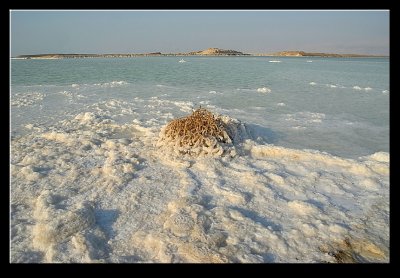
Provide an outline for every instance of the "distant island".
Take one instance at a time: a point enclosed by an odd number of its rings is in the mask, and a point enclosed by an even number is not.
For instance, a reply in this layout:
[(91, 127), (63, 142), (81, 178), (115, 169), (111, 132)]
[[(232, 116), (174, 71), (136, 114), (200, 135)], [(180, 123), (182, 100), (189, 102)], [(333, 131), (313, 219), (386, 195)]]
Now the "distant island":
[(309, 52), (299, 51), (284, 51), (280, 52), (277, 52), (270, 55), (265, 55), (267, 56), (271, 56), (292, 57), (386, 57), (388, 56), (379, 55), (375, 55), (355, 54), (344, 54), (324, 53)]
[(387, 57), (389, 56), (377, 55), (351, 54), (318, 53), (299, 51), (285, 51), (277, 52), (269, 54), (251, 54), (245, 53), (238, 51), (232, 50), (228, 50), (216, 48), (209, 48), (204, 50), (199, 51), (195, 51), (184, 53), (167, 53), (155, 52), (136, 54), (132, 53), (124, 54), (45, 54), (25, 55), (21, 55), (11, 58), (22, 59), (54, 59), (77, 58), (127, 58), (132, 57), (155, 56), (267, 56), (290, 57), (360, 57)]

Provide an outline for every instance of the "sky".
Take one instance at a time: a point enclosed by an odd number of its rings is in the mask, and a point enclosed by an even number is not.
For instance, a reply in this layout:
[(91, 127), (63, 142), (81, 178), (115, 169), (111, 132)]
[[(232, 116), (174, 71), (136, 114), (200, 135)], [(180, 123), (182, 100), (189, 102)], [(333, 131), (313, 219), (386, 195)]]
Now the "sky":
[(389, 55), (389, 10), (324, 10), (316, 11), (294, 10), (225, 10), (187, 10), (183, 11), (171, 10), (132, 10), (128, 11), (104, 10), (83, 11), (35, 10), (10, 10), (10, 48), (12, 57), (25, 54), (68, 53), (145, 53), (152, 52), (173, 53), (203, 50), (212, 47), (235, 50), (247, 53), (269, 53), (288, 50), (300, 50), (308, 52), (342, 53)]

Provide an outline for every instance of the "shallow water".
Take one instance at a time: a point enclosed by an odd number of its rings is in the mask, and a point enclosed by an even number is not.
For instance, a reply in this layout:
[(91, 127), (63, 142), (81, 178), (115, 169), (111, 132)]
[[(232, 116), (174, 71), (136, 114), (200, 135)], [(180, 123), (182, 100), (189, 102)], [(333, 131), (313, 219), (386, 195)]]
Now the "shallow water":
[[(115, 99), (129, 102), (139, 114), (164, 113), (175, 110), (174, 116), (184, 115), (188, 111), (180, 111), (179, 102), (187, 102), (191, 107), (206, 106), (220, 113), (226, 113), (247, 123), (259, 125), (270, 130), (270, 138), (264, 138), (268, 142), (287, 147), (314, 149), (345, 157), (354, 158), (380, 151), (389, 152), (389, 60), (385, 58), (361, 58), (341, 59), (313, 58), (312, 63), (307, 62), (310, 58), (279, 58), (280, 63), (268, 63), (269, 57), (187, 57), (187, 63), (178, 63), (176, 57), (143, 57), (127, 59), (75, 59), (53, 60), (12, 60), (12, 130), (17, 131), (21, 126), (34, 121), (44, 125), (49, 117), (58, 119), (67, 117), (73, 111), (80, 111), (99, 101)], [(156, 96), (163, 104), (151, 109), (141, 106), (140, 101), (149, 99)], [(38, 94), (29, 98), (35, 105), (21, 103), (28, 93)]]

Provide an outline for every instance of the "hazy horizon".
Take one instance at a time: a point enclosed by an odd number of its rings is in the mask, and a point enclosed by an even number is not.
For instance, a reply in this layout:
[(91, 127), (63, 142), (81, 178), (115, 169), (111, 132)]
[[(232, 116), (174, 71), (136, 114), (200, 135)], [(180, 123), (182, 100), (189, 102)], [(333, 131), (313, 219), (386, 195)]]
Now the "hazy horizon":
[(281, 11), (267, 10), (228, 10), (224, 11), (216, 10), (188, 10), (180, 11), (172, 10), (118, 11), (112, 10), (80, 11), (52, 10), (48, 11), (32, 10), (10, 10), (10, 56), (58, 53), (62, 54), (77, 53), (97, 54), (116, 53), (147, 53), (151, 52), (172, 53), (186, 52), (203, 50), (212, 47), (235, 50), (251, 54), (293, 50), (298, 51), (346, 54), (389, 55), (389, 10), (384, 10), (335, 10), (306, 11), (300, 10), (285, 10)]

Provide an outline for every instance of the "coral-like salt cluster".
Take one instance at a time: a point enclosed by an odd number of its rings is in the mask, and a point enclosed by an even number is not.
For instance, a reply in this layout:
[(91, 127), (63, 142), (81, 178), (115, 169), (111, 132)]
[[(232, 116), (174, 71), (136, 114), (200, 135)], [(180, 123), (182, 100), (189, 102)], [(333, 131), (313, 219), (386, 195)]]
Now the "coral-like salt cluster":
[(232, 124), (233, 120), (227, 117), (217, 116), (204, 108), (199, 108), (190, 115), (189, 116), (173, 120), (164, 127), (162, 129), (159, 136), (158, 146), (167, 146), (173, 149), (177, 154), (202, 155), (221, 155), (232, 146), (234, 134)]

